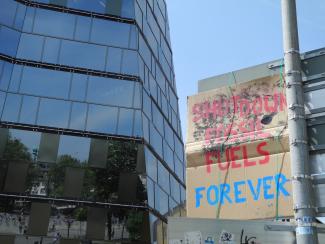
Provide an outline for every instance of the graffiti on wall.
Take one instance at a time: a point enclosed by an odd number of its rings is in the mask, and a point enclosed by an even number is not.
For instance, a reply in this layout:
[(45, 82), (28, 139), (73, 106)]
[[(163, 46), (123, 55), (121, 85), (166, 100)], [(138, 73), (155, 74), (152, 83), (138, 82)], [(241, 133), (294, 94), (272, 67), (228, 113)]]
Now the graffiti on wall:
[(242, 204), (253, 202), (276, 200), (280, 198), (290, 198), (290, 191), (288, 169), (288, 157), (284, 157), (288, 150), (286, 125), (287, 121), (287, 107), (285, 94), (284, 83), (279, 76), (273, 76), (229, 87), (225, 87), (193, 96), (188, 99), (188, 135), (186, 148), (187, 160), (188, 186), (188, 208), (191, 203), (190, 210), (204, 208), (204, 206), (216, 206)]

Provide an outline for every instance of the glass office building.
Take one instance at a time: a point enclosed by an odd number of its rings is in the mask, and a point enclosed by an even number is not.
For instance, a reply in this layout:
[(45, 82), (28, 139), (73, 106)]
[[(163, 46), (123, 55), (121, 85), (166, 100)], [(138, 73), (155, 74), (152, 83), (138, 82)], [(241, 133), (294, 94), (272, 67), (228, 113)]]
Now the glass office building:
[(56, 239), (61, 243), (168, 243), (164, 236), (167, 215), (178, 214), (177, 209), (185, 202), (185, 168), (183, 147), (169, 33), (165, 0), (1, 0), (0, 5), (0, 207), (0, 243), (52, 243)]

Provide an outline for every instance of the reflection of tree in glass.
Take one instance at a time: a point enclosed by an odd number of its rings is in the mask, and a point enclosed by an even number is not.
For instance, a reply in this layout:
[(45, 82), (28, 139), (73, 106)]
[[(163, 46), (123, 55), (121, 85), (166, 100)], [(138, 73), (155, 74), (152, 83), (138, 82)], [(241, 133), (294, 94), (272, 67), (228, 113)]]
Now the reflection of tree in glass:
[(28, 149), (19, 139), (15, 138), (12, 137), (10, 133), (8, 135), (7, 143), (3, 154), (3, 158), (9, 160), (19, 160), (32, 161), (32, 156)]
[(133, 241), (140, 240), (141, 238), (141, 233), (143, 222), (144, 222), (143, 217), (143, 212), (141, 211), (137, 212), (136, 210), (133, 210), (129, 212), (128, 217), (126, 224), (130, 237), (131, 240)]
[[(32, 155), (29, 151), (28, 147), (22, 143), (20, 139), (12, 137), (12, 136), (9, 132), (5, 149), (3, 153), (3, 159), (9, 161), (6, 161), (7, 163), (11, 161), (19, 161), (23, 162), (30, 163), (27, 177), (26, 182), (26, 191), (27, 193), (31, 192), (32, 187), (35, 185), (35, 181), (38, 177), (40, 174), (40, 169), (38, 165), (36, 164), (35, 160), (35, 156)], [(6, 165), (3, 167), (7, 167)]]
[(50, 180), (49, 193), (50, 196), (61, 196), (63, 195), (65, 174), (66, 168), (69, 167), (79, 168), (83, 165), (79, 160), (69, 155), (62, 155), (58, 158), (57, 163), (51, 164), (48, 174), (48, 176)]
[[(87, 200), (98, 201), (118, 202), (118, 196), (119, 180), (120, 174), (124, 172), (138, 174), (136, 171), (137, 159), (137, 143), (130, 143), (114, 141), (110, 141), (108, 144), (107, 167), (105, 169), (101, 168), (90, 168), (87, 164), (69, 155), (62, 155), (58, 158), (57, 163), (53, 164), (49, 170), (50, 184), (50, 196), (62, 196), (63, 192), (65, 173), (66, 167), (81, 168), (85, 170), (82, 193), (82, 198)], [(127, 216), (129, 216), (129, 210), (120, 208), (113, 211), (108, 211), (107, 217), (108, 237), (111, 241), (112, 237), (112, 217), (118, 218), (120, 223), (123, 223), (130, 234), (134, 239), (138, 238), (139, 228), (141, 228), (141, 222), (138, 221), (139, 218), (132, 217), (132, 219), (126, 223)], [(71, 217), (76, 220), (82, 221), (86, 221), (86, 209), (80, 209), (74, 211)], [(146, 197), (145, 190), (139, 178), (137, 186), (137, 200), (143, 202)], [(143, 213), (137, 213), (136, 216), (137, 216)]]

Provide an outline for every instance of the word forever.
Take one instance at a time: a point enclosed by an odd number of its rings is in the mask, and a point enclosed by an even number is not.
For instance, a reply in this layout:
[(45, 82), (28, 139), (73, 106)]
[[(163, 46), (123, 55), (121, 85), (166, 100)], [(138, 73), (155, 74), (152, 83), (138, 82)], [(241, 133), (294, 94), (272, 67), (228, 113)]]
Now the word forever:
[(273, 176), (266, 176), (262, 178), (258, 178), (255, 183), (250, 179), (243, 181), (237, 181), (230, 184), (211, 185), (208, 187), (203, 187), (205, 186), (195, 188), (195, 207), (198, 208), (200, 207), (203, 200), (207, 202), (209, 205), (214, 206), (220, 203), (221, 205), (228, 204), (236, 204), (245, 203), (247, 199), (243, 192), (245, 187), (248, 196), (249, 193), (254, 201), (258, 201), (263, 199), (267, 200), (271, 200), (277, 197), (280, 197), (281, 193), (285, 197), (289, 197), (290, 195), (286, 188), (286, 185), (289, 181), (284, 174), (277, 174)]

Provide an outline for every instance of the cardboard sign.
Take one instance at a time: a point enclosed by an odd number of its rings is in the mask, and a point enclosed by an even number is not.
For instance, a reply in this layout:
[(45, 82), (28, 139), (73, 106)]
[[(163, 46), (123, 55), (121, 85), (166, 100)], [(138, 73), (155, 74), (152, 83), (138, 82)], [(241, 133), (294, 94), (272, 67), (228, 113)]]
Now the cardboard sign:
[(273, 76), (230, 87), (225, 87), (196, 95), (188, 98), (188, 128), (186, 149), (187, 163), (187, 211), (188, 217), (239, 219), (253, 219), (293, 216), (290, 177), (290, 159), (288, 141), (288, 134), (286, 129), (287, 119), (287, 108), (285, 95), (284, 83), (279, 76)]

